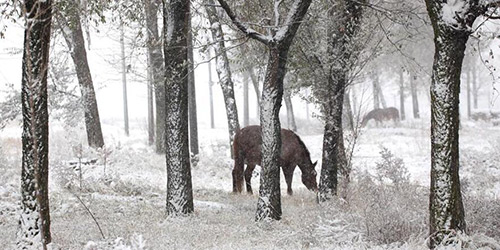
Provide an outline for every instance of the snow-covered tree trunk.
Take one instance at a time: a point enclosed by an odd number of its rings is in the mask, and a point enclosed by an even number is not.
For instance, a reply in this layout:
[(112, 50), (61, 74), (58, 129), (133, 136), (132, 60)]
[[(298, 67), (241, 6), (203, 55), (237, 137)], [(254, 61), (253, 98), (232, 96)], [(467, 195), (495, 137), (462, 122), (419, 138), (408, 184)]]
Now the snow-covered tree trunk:
[(196, 159), (199, 153), (198, 132), (197, 112), (196, 101), (195, 75), (194, 72), (193, 40), (192, 33), (191, 18), (189, 18), (188, 45), (189, 72), (188, 75), (188, 101), (189, 123), (189, 135), (190, 147), (192, 156)]
[(270, 49), (261, 101), (261, 113), (260, 117), (262, 138), (262, 169), (260, 181), (259, 198), (257, 206), (256, 220), (259, 221), (266, 219), (273, 219), (277, 220), (281, 219), (282, 212), (281, 207), (280, 178), (281, 131), (281, 127), (279, 118), (279, 114), (283, 93), (283, 82), (286, 71), (286, 61), (288, 49), (283, 54), (280, 48), (276, 46), (268, 48)]
[(82, 28), (80, 20), (80, 11), (79, 3), (72, 3), (73, 7), (66, 10), (64, 14), (67, 15), (58, 22), (62, 26), (63, 34), (70, 52), (72, 59), (74, 63), (83, 101), (85, 122), (88, 142), (89, 146), (95, 148), (100, 148), (104, 146), (104, 142), (99, 115), (95, 91), (94, 92), (93, 82), (88, 62)]
[(459, 170), (459, 99), (461, 70), (467, 41), (471, 31), (472, 24), (477, 17), (486, 11), (485, 6), (481, 6), (478, 0), (472, 1), (459, 0), (449, 2), (426, 0), (427, 8), (434, 32), (435, 51), (431, 85), (431, 173), (430, 196), (430, 247), (433, 248), (440, 244), (447, 245), (451, 242), (445, 242), (446, 236), (466, 229), (460, 185)]
[[(329, 57), (328, 62), (330, 69), (325, 88), (327, 92), (326, 99), (323, 109), (325, 113), (325, 125), (323, 141), (322, 163), (319, 190), (318, 201), (321, 202), (327, 201), (337, 194), (338, 178), (338, 172), (345, 167), (345, 154), (343, 142), (342, 119), (344, 99), (347, 85), (347, 76), (350, 70), (344, 66), (349, 62), (352, 53), (355, 52), (354, 48), (353, 39), (359, 27), (362, 11), (361, 5), (357, 2), (349, 0), (344, 1), (340, 1), (336, 7), (331, 9), (328, 14), (331, 20), (334, 16), (341, 16), (341, 19), (329, 25), (327, 35), (327, 52)], [(374, 90), (378, 90), (375, 84), (378, 80), (378, 75), (374, 83)], [(374, 99), (379, 95), (374, 92)]]
[(22, 151), (21, 192), (21, 207), (17, 237), (17, 245), (19, 249), (47, 249), (46, 245), (51, 242), (48, 188), (49, 164), (48, 156), (49, 146), (49, 120), (47, 106), (47, 79), (50, 39), (52, 12), (52, 0), (26, 0), (23, 7), (26, 20), (25, 27), (22, 72), (22, 110), (23, 118)]
[(125, 43), (124, 38), (125, 40), (124, 31), (124, 23), (122, 19), (124, 17), (120, 17), (120, 41), (121, 55), (121, 59), (122, 73), (121, 71), (122, 79), (123, 103), (124, 121), (124, 127), (125, 135), (129, 137), (129, 128), (128, 107), (127, 87), (126, 76), (127, 70), (125, 54)]
[(165, 46), (164, 51), (165, 55), (166, 115), (167, 113), (166, 126), (166, 151), (167, 183), (167, 192), (166, 209), (169, 216), (192, 213), (194, 209), (193, 204), (193, 196), (189, 149), (188, 126), (188, 75), (189, 71), (188, 64), (188, 41), (190, 4), (190, 0), (171, 0), (168, 5), (168, 11), (163, 13), (164, 23)]
[(148, 66), (149, 64), (147, 71), (147, 110), (148, 116), (147, 114), (148, 126), (148, 145), (152, 145), (154, 144), (155, 134), (154, 113), (153, 86), (153, 79), (152, 72), (149, 55), (148, 56)]
[(293, 105), (291, 99), (291, 95), (290, 91), (285, 91), (284, 94), (284, 98), (287, 114), (287, 121), (288, 129), (289, 129), (296, 132), (297, 130), (297, 126), (295, 120), (293, 108)]
[(419, 119), (420, 117), (418, 100), (418, 96), (417, 92), (416, 83), (417, 78), (415, 74), (412, 72), (410, 72), (410, 90), (412, 98), (413, 116), (415, 119)]
[(154, 0), (143, 0), (145, 5), (146, 27), (148, 59), (148, 68), (152, 71), (152, 75), (155, 99), (156, 112), (155, 113), (156, 123), (155, 143), (156, 149), (156, 153), (165, 153), (165, 122), (166, 118), (165, 97), (164, 62), (163, 60), (161, 38), (160, 40), (158, 29), (158, 19), (157, 15), (158, 3)]
[(400, 100), (400, 114), (401, 120), (405, 120), (405, 103), (404, 90), (404, 73), (403, 69), (400, 69), (399, 74), (399, 84), (400, 90), (399, 88)]
[[(214, 43), (214, 49), (216, 56), (216, 70), (218, 74), (220, 84), (222, 89), (226, 110), (231, 150), (233, 143), (234, 137), (236, 133), (240, 128), (238, 118), (238, 114), (234, 92), (234, 85), (228, 57), (224, 39), (224, 35), (222, 29), (218, 12), (214, 6), (215, 4), (213, 0), (207, 0), (207, 5), (206, 9), (211, 27), (212, 38)], [(232, 149), (231, 154), (232, 156)]]
[[(211, 61), (209, 61), (208, 64), (208, 74), (209, 92), (209, 96), (210, 114), (210, 120), (211, 128), (213, 129), (215, 128), (214, 115), (214, 111), (213, 92), (213, 86), (214, 84), (212, 78), (212, 72)], [(210, 50), (208, 48), (207, 52), (208, 58), (211, 58), (210, 54)]]

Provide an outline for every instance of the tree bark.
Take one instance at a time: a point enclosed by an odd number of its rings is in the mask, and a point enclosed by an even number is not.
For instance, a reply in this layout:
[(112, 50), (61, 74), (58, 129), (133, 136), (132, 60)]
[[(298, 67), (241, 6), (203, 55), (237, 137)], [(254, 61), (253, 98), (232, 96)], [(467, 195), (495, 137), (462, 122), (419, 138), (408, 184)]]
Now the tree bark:
[(480, 15), (482, 10), (479, 6), (478, 1), (462, 2), (463, 5), (468, 5), (464, 13), (460, 13), (445, 22), (442, 15), (444, 3), (430, 0), (426, 0), (427, 8), (434, 32), (435, 52), (430, 92), (431, 96), (431, 176), (429, 209), (430, 229), (430, 247), (433, 248), (440, 244), (447, 245), (451, 243), (445, 241), (447, 235), (466, 230), (466, 225), (464, 215), (464, 208), (461, 193), (459, 173), (459, 99), (461, 70), (467, 41), (470, 34), (470, 28), (475, 19)]
[(191, 22), (189, 17), (188, 45), (189, 72), (188, 77), (188, 88), (189, 126), (190, 130), (189, 133), (189, 137), (191, 153), (194, 159), (197, 159), (197, 155), (199, 154), (198, 131), (196, 100), (195, 79), (194, 69), (193, 42)]
[[(209, 86), (209, 95), (210, 113), (210, 120), (211, 128), (214, 129), (215, 127), (214, 116), (214, 112), (213, 93), (213, 86), (214, 84), (212, 78), (212, 72), (211, 61), (209, 61), (208, 64), (208, 72), (209, 82), (208, 80)], [(207, 52), (208, 58), (211, 58), (210, 51), (209, 49)]]
[[(341, 15), (340, 20), (335, 23), (328, 26), (327, 37), (327, 46), (328, 64), (330, 69), (326, 84), (326, 89), (328, 92), (324, 108), (325, 116), (325, 125), (323, 141), (322, 163), (319, 189), (318, 202), (324, 202), (330, 200), (333, 196), (337, 195), (338, 183), (338, 171), (346, 168), (345, 151), (343, 143), (342, 120), (344, 97), (346, 92), (347, 82), (347, 77), (349, 68), (344, 66), (350, 61), (351, 54), (355, 52), (352, 45), (352, 41), (359, 27), (362, 11), (360, 3), (349, 0), (339, 2), (336, 7), (331, 9), (328, 14), (330, 19), (337, 15)], [(376, 84), (378, 81), (378, 77), (375, 73), (374, 86), (374, 91), (378, 91)], [(378, 94), (374, 92), (374, 98), (378, 100)]]
[(27, 0), (24, 4), (26, 18), (22, 70), (22, 104), (23, 122), (22, 145), (21, 200), (21, 210), (17, 235), (17, 246), (21, 249), (47, 249), (47, 245), (51, 242), (48, 188), (49, 164), (48, 158), (49, 146), (49, 119), (47, 107), (47, 80), (52, 12), (52, 2), (48, 0), (43, 1)]
[(124, 30), (124, 24), (122, 18), (124, 17), (120, 17), (120, 39), (121, 53), (122, 79), (123, 101), (124, 123), (124, 127), (125, 135), (129, 137), (129, 128), (128, 109), (127, 89), (126, 76), (127, 71), (126, 64), (125, 51)]
[(168, 115), (166, 121), (166, 132), (167, 136), (166, 147), (167, 188), (166, 209), (169, 216), (192, 213), (194, 209), (189, 150), (188, 121), (188, 76), (189, 72), (188, 63), (188, 41), (190, 4), (190, 0), (171, 0), (168, 6), (168, 11), (164, 12), (165, 64), (166, 105), (166, 112)]
[(399, 73), (399, 77), (400, 85), (399, 83), (400, 91), (399, 89), (400, 99), (400, 114), (401, 120), (405, 120), (405, 106), (404, 85), (404, 72), (402, 68)]
[(155, 112), (156, 123), (155, 140), (155, 147), (156, 153), (165, 153), (165, 130), (166, 110), (164, 69), (164, 63), (161, 46), (162, 46), (158, 30), (158, 23), (157, 10), (159, 6), (155, 0), (143, 0), (145, 6), (147, 45), (147, 52), (149, 57), (148, 66), (152, 73), (153, 86), (154, 90), (156, 111)]
[(380, 107), (380, 97), (378, 85), (378, 74), (375, 70), (371, 72), (372, 76), (372, 80), (373, 98), (374, 104), (373, 108), (375, 109), (379, 109)]
[(153, 79), (151, 66), (149, 57), (148, 55), (148, 59), (147, 80), (147, 96), (148, 118), (147, 116), (148, 122), (148, 145), (152, 145), (154, 144), (155, 134), (154, 113), (153, 96)]
[(417, 77), (414, 73), (410, 72), (410, 89), (412, 98), (413, 116), (415, 119), (419, 119), (420, 117), (419, 111), (418, 96), (416, 87), (415, 83), (416, 84)]
[(77, 1), (72, 9), (66, 10), (66, 17), (59, 21), (60, 25), (62, 26), (63, 34), (71, 55), (72, 59), (74, 63), (82, 97), (84, 109), (84, 113), (88, 145), (94, 148), (100, 148), (104, 146), (104, 142), (99, 115), (95, 91), (94, 90), (92, 78), (88, 63), (84, 37), (80, 20), (80, 10), (79, 4)]
[[(214, 42), (214, 48), (216, 56), (216, 71), (217, 71), (224, 98), (226, 110), (230, 143), (230, 148), (232, 149), (234, 137), (236, 133), (240, 128), (238, 117), (238, 113), (234, 93), (234, 84), (232, 78), (232, 74), (227, 54), (227, 50), (225, 45), (223, 32), (218, 13), (214, 6), (215, 5), (213, 0), (207, 0), (208, 4), (206, 8), (208, 14), (208, 18), (211, 25), (212, 38)], [(231, 151), (231, 155), (234, 153)]]
[(288, 129), (289, 129), (295, 132), (297, 131), (297, 126), (295, 120), (292, 102), (291, 99), (291, 94), (289, 91), (285, 91), (284, 94), (284, 99), (287, 112), (287, 121)]
[(260, 111), (260, 104), (261, 96), (259, 86), (259, 82), (253, 70), (254, 69), (249, 68), (248, 67), (247, 72), (249, 75), (252, 82), (253, 88), (254, 86), (254, 91), (256, 96), (257, 108), (257, 118), (259, 117)]
[(354, 131), (355, 127), (354, 122), (354, 118), (353, 111), (351, 107), (351, 104), (350, 95), (348, 91), (346, 91), (344, 97), (344, 114), (346, 114), (347, 121), (348, 127), (349, 130)]

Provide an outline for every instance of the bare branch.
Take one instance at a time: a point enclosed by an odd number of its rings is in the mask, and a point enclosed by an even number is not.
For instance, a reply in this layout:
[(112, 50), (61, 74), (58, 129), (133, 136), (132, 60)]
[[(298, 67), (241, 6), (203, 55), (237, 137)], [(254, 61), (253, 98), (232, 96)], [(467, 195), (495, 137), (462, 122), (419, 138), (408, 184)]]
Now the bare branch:
[(271, 42), (271, 38), (258, 32), (255, 30), (248, 27), (239, 20), (234, 12), (230, 9), (229, 5), (224, 1), (226, 0), (218, 0), (219, 3), (229, 17), (232, 21), (237, 27), (237, 28), (248, 36), (263, 43), (267, 45)]

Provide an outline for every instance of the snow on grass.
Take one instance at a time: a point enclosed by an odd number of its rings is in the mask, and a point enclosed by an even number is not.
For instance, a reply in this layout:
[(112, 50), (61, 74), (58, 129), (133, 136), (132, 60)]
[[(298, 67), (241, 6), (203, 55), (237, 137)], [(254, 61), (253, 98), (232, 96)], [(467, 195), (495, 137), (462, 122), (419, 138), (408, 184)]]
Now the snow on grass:
[[(67, 129), (52, 127), (50, 142), (50, 196), (53, 242), (62, 249), (330, 249), (426, 249), (428, 187), (430, 163), (430, 150), (429, 129), (424, 125), (396, 128), (364, 128), (355, 150), (353, 162), (355, 169), (347, 200), (337, 200), (319, 207), (313, 193), (308, 191), (301, 182), (300, 169), (296, 169), (293, 182), (294, 196), (282, 196), (283, 218), (280, 222), (254, 223), (258, 195), (232, 194), (231, 160), (226, 129), (200, 129), (200, 161), (192, 170), (195, 213), (186, 217), (166, 218), (165, 209), (166, 181), (165, 156), (155, 154), (152, 147), (147, 146), (146, 130), (138, 126), (131, 130), (131, 137), (124, 137), (121, 127), (105, 124), (103, 128), (107, 147), (112, 151), (107, 160), (105, 173), (103, 159), (98, 153), (85, 147), (84, 128)], [(497, 225), (499, 219), (493, 216), (500, 208), (497, 194), (483, 198), (484, 194), (500, 190), (499, 162), (500, 148), (493, 147), (500, 137), (499, 129), (488, 127), (478, 128), (465, 124), (461, 132), (461, 174), (464, 181), (465, 203), (468, 225), (474, 235), (466, 240), (492, 245), (497, 244), (500, 229)], [(18, 221), (17, 211), (19, 199), (20, 161), (20, 133), (1, 133), (0, 138), (0, 226), (0, 244), (13, 249)], [(380, 146), (388, 148), (395, 156), (401, 158), (409, 171), (411, 184), (400, 189), (373, 181), (376, 171), (376, 162), (380, 162)], [(321, 159), (322, 134), (308, 131), (299, 133), (311, 153), (312, 161)], [(95, 164), (82, 166), (82, 190), (79, 184), (79, 172), (66, 163), (76, 157), (73, 148), (81, 144), (83, 148), (82, 157), (98, 159)], [(106, 239), (102, 238), (95, 223), (75, 195), (79, 196), (99, 222)], [(252, 182), (254, 190), (258, 190), (259, 181), (257, 170)], [(286, 185), (282, 177), (282, 194), (286, 193)]]

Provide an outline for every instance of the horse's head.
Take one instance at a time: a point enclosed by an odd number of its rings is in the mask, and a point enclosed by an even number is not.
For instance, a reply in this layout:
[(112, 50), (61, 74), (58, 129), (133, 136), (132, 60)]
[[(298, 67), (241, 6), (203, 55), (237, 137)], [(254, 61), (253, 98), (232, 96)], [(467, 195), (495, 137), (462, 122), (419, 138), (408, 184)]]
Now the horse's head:
[(317, 172), (315, 171), (315, 167), (317, 163), (317, 161), (314, 163), (311, 162), (301, 169), (302, 173), (302, 181), (305, 186), (310, 190), (313, 191), (317, 191), (318, 189), (317, 181), (316, 180)]

